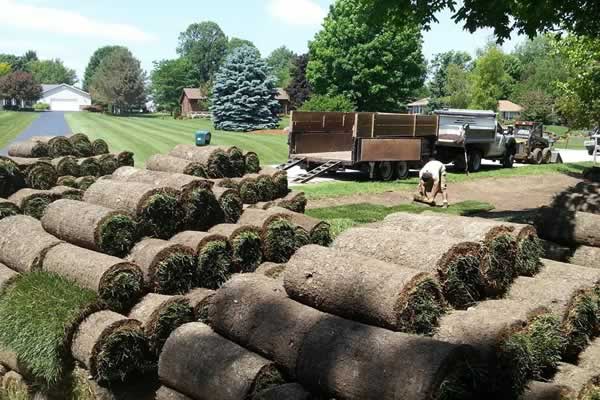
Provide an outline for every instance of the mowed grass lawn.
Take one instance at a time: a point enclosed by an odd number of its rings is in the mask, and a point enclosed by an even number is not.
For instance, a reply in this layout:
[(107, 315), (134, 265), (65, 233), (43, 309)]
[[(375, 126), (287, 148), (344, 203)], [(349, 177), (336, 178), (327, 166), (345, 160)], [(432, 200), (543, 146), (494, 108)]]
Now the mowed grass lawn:
[(13, 141), (16, 137), (36, 119), (40, 116), (34, 112), (24, 112), (2, 111), (0, 113), (0, 148), (3, 148)]
[(149, 156), (158, 153), (165, 153), (179, 143), (195, 144), (194, 132), (198, 130), (209, 130), (212, 134), (211, 144), (231, 146), (235, 145), (246, 151), (255, 151), (260, 157), (261, 161), (264, 165), (281, 163), (287, 161), (287, 137), (283, 135), (228, 132), (215, 130), (210, 120), (201, 119), (187, 120), (176, 120), (168, 116), (156, 115), (147, 115), (120, 117), (88, 112), (66, 113), (66, 120), (74, 133), (80, 132), (89, 135), (93, 139), (101, 138), (107, 141), (111, 147), (111, 151), (129, 150), (134, 152), (136, 164), (141, 166)]

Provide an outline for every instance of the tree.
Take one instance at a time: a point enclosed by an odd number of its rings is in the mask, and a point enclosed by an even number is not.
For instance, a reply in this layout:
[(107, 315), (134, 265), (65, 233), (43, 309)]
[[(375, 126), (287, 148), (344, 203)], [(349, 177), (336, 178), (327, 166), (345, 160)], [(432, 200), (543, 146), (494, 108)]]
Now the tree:
[(355, 110), (355, 105), (347, 98), (342, 95), (331, 96), (319, 95), (315, 95), (308, 100), (300, 107), (300, 111), (319, 112), (351, 112)]
[(228, 45), (228, 49), (227, 54), (231, 54), (232, 52), (238, 48), (246, 46), (256, 50), (258, 57), (262, 57), (261, 56), (260, 52), (253, 42), (235, 37), (231, 37), (229, 40)]
[(180, 98), (183, 88), (188, 87), (193, 87), (195, 84), (195, 80), (192, 76), (192, 70), (190, 62), (186, 57), (172, 60), (162, 60), (154, 63), (154, 68), (151, 74), (151, 92), (155, 103), (158, 105), (159, 109), (166, 110), (170, 112), (178, 108)]
[(84, 90), (88, 91), (92, 83), (93, 77), (98, 67), (104, 59), (108, 57), (112, 52), (118, 49), (127, 49), (122, 46), (105, 46), (99, 48), (94, 52), (89, 61), (84, 73), (83, 88)]
[(448, 52), (436, 54), (432, 60), (430, 69), (432, 78), (429, 87), (431, 91), (431, 97), (438, 98), (448, 97), (449, 93), (446, 90), (448, 71), (449, 65), (455, 65), (466, 71), (466, 70), (470, 69), (470, 65), (472, 58), (467, 52), (457, 51), (448, 51)]
[(282, 46), (274, 50), (267, 59), (267, 63), (271, 68), (277, 80), (278, 87), (286, 88), (289, 85), (291, 77), (291, 71), (296, 54), (286, 47)]
[(444, 104), (451, 108), (466, 109), (470, 103), (470, 95), (469, 72), (459, 65), (455, 64), (449, 64), (447, 70), (446, 82), (445, 84), (444, 91), (447, 95), (443, 99)]
[(23, 56), (18, 56), (10, 54), (0, 54), (0, 63), (8, 63), (11, 67), (11, 71), (27, 71), (27, 67), (30, 62), (37, 61), (38, 59), (36, 52), (32, 50), (28, 50)]
[(498, 101), (509, 97), (513, 81), (506, 70), (505, 55), (499, 48), (492, 46), (485, 50), (476, 61), (472, 75), (471, 108), (490, 110), (496, 110)]
[(532, 90), (522, 94), (519, 101), (524, 108), (523, 112), (521, 114), (521, 118), (525, 120), (542, 122), (546, 124), (550, 124), (555, 122), (554, 111), (554, 99), (543, 91), (539, 90)]
[(365, 17), (366, 7), (360, 0), (338, 0), (331, 8), (329, 14), (325, 19), (322, 30), (309, 45), (310, 59), (307, 70), (307, 76), (316, 93), (332, 95), (342, 94), (355, 103), (359, 111), (397, 111), (410, 96), (412, 92), (422, 86), (425, 78), (426, 67), (422, 51), (422, 38), (420, 26), (407, 20), (405, 24), (399, 24), (385, 19), (379, 24), (373, 24)]
[(311, 96), (312, 90), (306, 76), (306, 71), (309, 60), (308, 54), (304, 54), (296, 57), (293, 63), (291, 74), (290, 82), (286, 89), (289, 96), (292, 108), (298, 108)]
[(216, 76), (213, 88), (211, 109), (215, 126), (218, 129), (234, 131), (250, 131), (264, 129), (273, 129), (278, 126), (279, 118), (277, 114), (279, 110), (279, 104), (275, 98), (277, 92), (275, 88), (275, 81), (266, 62), (259, 58), (254, 50), (248, 47), (243, 47), (236, 50), (228, 57)]
[(34, 81), (33, 77), (30, 73), (22, 71), (15, 71), (0, 78), (0, 98), (10, 99), (14, 99), (19, 102), (24, 101), (30, 101), (32, 102), (37, 100), (41, 97), (42, 89), (40, 85)]
[(60, 59), (56, 59), (52, 60), (34, 61), (29, 63), (28, 68), (29, 72), (31, 72), (35, 81), (40, 83), (51, 84), (61, 84), (63, 83), (71, 85), (75, 84), (77, 82), (77, 78), (75, 70), (66, 68)]
[(177, 49), (178, 54), (183, 57), (188, 58), (194, 69), (195, 78), (198, 85), (210, 81), (221, 65), (227, 53), (229, 43), (227, 38), (217, 23), (209, 22), (196, 23), (192, 24), (183, 32), (179, 36), (179, 43)]
[(145, 73), (141, 68), (139, 60), (133, 57), (130, 51), (124, 48), (120, 48), (114, 50), (108, 57), (104, 58), (98, 67), (92, 79), (92, 84), (90, 91), (92, 98), (99, 103), (108, 105), (113, 113), (120, 113), (128, 111), (135, 107), (142, 107), (145, 101)]
[(0, 77), (2, 77), (8, 74), (12, 71), (11, 66), (9, 63), (4, 62), (0, 62)]

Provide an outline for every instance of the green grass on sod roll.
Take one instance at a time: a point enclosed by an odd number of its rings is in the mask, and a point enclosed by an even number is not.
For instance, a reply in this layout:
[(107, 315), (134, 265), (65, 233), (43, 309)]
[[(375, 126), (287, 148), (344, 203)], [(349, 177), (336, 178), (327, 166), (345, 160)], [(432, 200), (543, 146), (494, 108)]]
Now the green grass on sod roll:
[(7, 198), (22, 188), (26, 187), (25, 178), (16, 164), (9, 159), (0, 157), (0, 197)]
[(158, 357), (160, 355), (160, 351), (171, 333), (180, 326), (193, 321), (194, 315), (193, 309), (188, 302), (182, 299), (182, 301), (175, 301), (165, 307), (160, 313), (156, 322), (156, 327), (148, 339), (151, 344), (150, 350)]
[(217, 289), (229, 279), (231, 275), (231, 260), (229, 255), (231, 251), (228, 244), (224, 242), (214, 241), (205, 245), (198, 257), (198, 284), (202, 287), (210, 289)]
[(180, 253), (178, 254), (172, 254), (157, 265), (155, 274), (156, 286), (160, 288), (160, 293), (171, 294), (182, 294), (186, 293), (193, 287), (198, 271), (196, 259), (194, 256)]
[(211, 190), (203, 188), (199, 188), (192, 191), (187, 197), (183, 199), (183, 207), (185, 214), (186, 224), (190, 229), (204, 231), (221, 222), (224, 218), (222, 209)]
[(435, 328), (438, 324), (440, 319), (445, 312), (444, 301), (440, 296), (435, 296), (435, 293), (441, 293), (441, 289), (436, 281), (432, 279), (426, 279), (411, 289), (410, 297), (412, 301), (406, 306), (398, 320), (405, 321), (405, 326), (399, 327), (399, 331), (418, 334), (431, 335)]
[(249, 152), (244, 156), (245, 160), (245, 165), (246, 173), (258, 173), (260, 170), (260, 160), (257, 154), (253, 152)]
[(545, 254), (542, 242), (537, 238), (531, 237), (517, 241), (518, 253), (517, 251), (516, 269), (521, 275), (528, 276), (533, 276), (539, 272), (543, 266), (539, 259)]
[(514, 261), (516, 257), (516, 246), (515, 239), (509, 234), (501, 234), (490, 240), (484, 247), (484, 251), (483, 258), (487, 265), (485, 272), (485, 280), (491, 283), (494, 287), (494, 295), (500, 295), (505, 293), (512, 283), (516, 275)]
[(246, 182), (241, 184), (239, 189), (241, 198), (244, 204), (255, 204), (260, 201), (260, 197), (257, 190), (255, 182)]
[(141, 375), (150, 366), (145, 363), (140, 365), (132, 365), (132, 360), (147, 360), (149, 351), (148, 346), (147, 339), (141, 331), (125, 329), (119, 329), (111, 334), (105, 339), (97, 356), (96, 365), (97, 379), (100, 383), (124, 381), (129, 378), (131, 374), (136, 372)]
[(86, 158), (80, 161), (80, 174), (83, 176), (93, 176), (98, 177), (102, 175), (102, 167), (101, 163), (97, 160), (93, 158)]
[(97, 139), (92, 142), (92, 145), (93, 155), (100, 155), (109, 153), (109, 147), (107, 143), (107, 142), (102, 139)]
[(327, 247), (332, 243), (332, 238), (330, 225), (327, 223), (322, 223), (315, 227), (310, 234), (310, 241), (312, 244), (316, 244)]
[(51, 165), (45, 162), (41, 162), (33, 165), (25, 169), (25, 179), (27, 186), (34, 189), (47, 190), (55, 186), (58, 179), (58, 175), (55, 168)]
[(19, 207), (14, 204), (9, 202), (3, 201), (0, 198), (0, 220), (1, 220), (8, 217), (21, 214), (21, 209), (20, 211)]
[(77, 178), (76, 182), (79, 189), (84, 191), (86, 190), (92, 185), (96, 182), (96, 177), (92, 176), (82, 176), (84, 177)]
[(174, 235), (177, 231), (185, 217), (183, 208), (175, 197), (167, 194), (155, 194), (148, 199), (139, 218), (139, 222), (144, 233), (150, 236), (162, 239), (168, 239)]
[(262, 242), (259, 234), (251, 231), (245, 231), (236, 236), (232, 241), (233, 263), (238, 266), (241, 272), (254, 272), (256, 269), (262, 262), (263, 257), (262, 252)]
[(487, 378), (485, 368), (474, 363), (464, 360), (457, 365), (445, 378), (439, 386), (433, 399), (438, 400), (479, 400), (479, 395), (482, 392)]
[(92, 144), (89, 139), (85, 134), (79, 133), (73, 135), (69, 137), (69, 140), (73, 146), (73, 151), (75, 156), (80, 157), (89, 157), (93, 155), (93, 151)]
[(121, 215), (116, 215), (104, 221), (106, 222), (99, 228), (100, 243), (99, 244), (104, 253), (118, 257), (123, 257), (127, 255), (139, 237), (138, 232), (138, 227), (135, 221), (127, 216)]
[(207, 178), (207, 174), (206, 169), (202, 164), (194, 162), (190, 162), (190, 164), (184, 169), (183, 173), (189, 175), (195, 176), (198, 177)]
[(85, 317), (84, 313), (91, 309), (97, 301), (97, 296), (91, 291), (83, 289), (59, 276), (40, 272), (35, 272), (18, 277), (0, 298), (0, 346), (15, 352), (37, 381), (45, 386), (57, 383), (63, 376), (70, 357), (70, 339), (78, 323)]
[(229, 157), (224, 151), (220, 150), (215, 150), (209, 159), (207, 167), (207, 173), (209, 177), (213, 178), (217, 178), (233, 177), (231, 165)]
[(453, 265), (449, 265), (444, 277), (440, 281), (445, 296), (449, 303), (453, 305), (455, 308), (464, 309), (474, 304), (482, 298), (484, 289), (482, 280), (479, 273), (480, 263), (479, 258), (468, 255), (465, 255), (458, 258)]
[(266, 175), (262, 175), (256, 178), (256, 189), (259, 197), (261, 201), (270, 201), (276, 198), (277, 192), (278, 191), (274, 181), (270, 176)]
[(226, 223), (236, 223), (239, 219), (243, 210), (243, 205), (240, 199), (237, 194), (230, 193), (232, 194), (224, 194), (220, 199), (219, 203), (224, 214), (224, 218)]
[(278, 263), (284, 263), (288, 261), (290, 257), (294, 254), (298, 247), (298, 235), (295, 226), (290, 222), (284, 219), (279, 219), (269, 224), (263, 237), (263, 247), (264, 255), (266, 260)]
[(76, 177), (72, 176), (60, 176), (57, 181), (57, 185), (62, 186), (66, 186), (74, 188), (78, 188), (77, 182), (76, 181)]
[(597, 335), (600, 327), (600, 299), (597, 293), (598, 289), (590, 289), (581, 291), (574, 296), (563, 320), (562, 330), (567, 340), (567, 344), (563, 357), (570, 362), (576, 362), (578, 354), (585, 349), (589, 344), (592, 338)]
[(77, 161), (77, 159), (71, 156), (66, 156), (60, 160), (60, 162), (55, 165), (57, 172), (60, 177), (65, 176), (77, 176), (81, 175), (81, 169)]
[(231, 147), (228, 151), (230, 161), (231, 171), (230, 175), (233, 177), (240, 177), (244, 175), (246, 170), (245, 163), (245, 159), (243, 153), (240, 149), (236, 147)]
[(116, 170), (120, 167), (117, 159), (118, 158), (111, 154), (107, 154), (98, 158), (101, 167), (101, 171), (102, 175), (110, 175)]
[(100, 298), (112, 309), (118, 311), (128, 310), (141, 296), (143, 292), (143, 280), (142, 276), (128, 271), (116, 270), (111, 273), (106, 275), (104, 279), (105, 285), (100, 289), (99, 294)]
[(72, 155), (74, 154), (74, 150), (73, 146), (69, 140), (69, 139), (63, 136), (53, 137), (48, 143), (49, 149), (49, 157), (55, 158)]
[(117, 159), (120, 167), (125, 166), (134, 166), (135, 162), (134, 161), (134, 153), (127, 151), (123, 151), (118, 154)]
[(23, 203), (23, 214), (33, 217), (37, 219), (41, 219), (45, 211), (49, 204), (56, 200), (56, 197), (52, 195), (37, 194)]

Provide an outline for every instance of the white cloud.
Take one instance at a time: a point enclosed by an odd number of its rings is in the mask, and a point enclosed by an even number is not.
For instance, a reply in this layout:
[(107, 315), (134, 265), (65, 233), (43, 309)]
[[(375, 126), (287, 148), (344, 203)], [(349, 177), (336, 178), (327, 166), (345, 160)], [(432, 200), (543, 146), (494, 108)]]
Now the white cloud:
[(268, 10), (271, 16), (281, 20), (286, 23), (292, 25), (319, 25), (323, 20), (327, 13), (325, 9), (312, 0), (269, 0), (268, 6)]
[(13, 0), (0, 0), (0, 24), (28, 30), (77, 35), (117, 40), (124, 42), (147, 42), (156, 39), (153, 35), (147, 33), (132, 25), (98, 21), (82, 15), (76, 12), (54, 8), (20, 4)]

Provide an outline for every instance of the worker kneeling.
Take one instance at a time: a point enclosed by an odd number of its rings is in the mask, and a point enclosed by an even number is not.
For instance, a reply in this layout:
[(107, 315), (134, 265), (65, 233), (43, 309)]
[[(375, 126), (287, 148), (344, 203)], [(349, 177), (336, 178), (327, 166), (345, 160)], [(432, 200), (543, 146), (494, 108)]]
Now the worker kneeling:
[(421, 170), (419, 174), (420, 181), (419, 182), (418, 192), (413, 199), (416, 201), (423, 202), (431, 205), (435, 205), (435, 199), (441, 192), (443, 199), (443, 207), (448, 207), (447, 187), (446, 178), (446, 170), (444, 164), (432, 158)]

